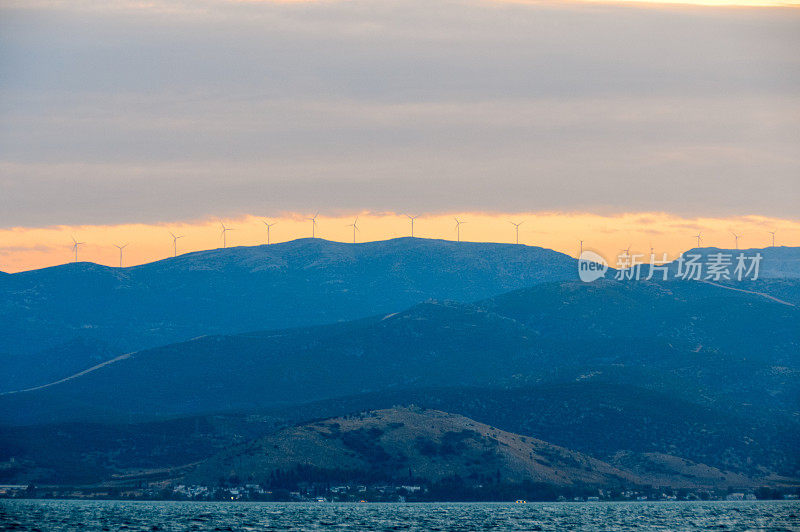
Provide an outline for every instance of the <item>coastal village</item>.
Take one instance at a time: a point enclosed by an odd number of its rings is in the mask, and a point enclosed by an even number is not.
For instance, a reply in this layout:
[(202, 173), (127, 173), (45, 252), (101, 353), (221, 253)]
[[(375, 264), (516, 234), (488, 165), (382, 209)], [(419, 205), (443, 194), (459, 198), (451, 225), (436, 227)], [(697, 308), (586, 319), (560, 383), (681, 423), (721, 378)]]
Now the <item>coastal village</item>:
[[(424, 502), (448, 500), (440, 486), (392, 484), (369, 485), (359, 484), (333, 485), (321, 483), (302, 483), (294, 490), (272, 489), (256, 484), (221, 487), (159, 483), (136, 487), (111, 487), (107, 486), (85, 487), (19, 485), (0, 485), (0, 498), (84, 499), (95, 500), (163, 500), (186, 501), (248, 501), (313, 503), (346, 502), (366, 503), (373, 502)], [(674, 490), (669, 488), (615, 491), (606, 489), (585, 490), (580, 496), (566, 492), (555, 497), (499, 498), (495, 502), (571, 502), (575, 503), (609, 501), (731, 501), (778, 500), (799, 500), (800, 488), (783, 491), (765, 487), (750, 491), (726, 491)], [(480, 497), (474, 500), (491, 501), (486, 492), (482, 491)], [(453, 500), (464, 500), (463, 493), (459, 492)]]

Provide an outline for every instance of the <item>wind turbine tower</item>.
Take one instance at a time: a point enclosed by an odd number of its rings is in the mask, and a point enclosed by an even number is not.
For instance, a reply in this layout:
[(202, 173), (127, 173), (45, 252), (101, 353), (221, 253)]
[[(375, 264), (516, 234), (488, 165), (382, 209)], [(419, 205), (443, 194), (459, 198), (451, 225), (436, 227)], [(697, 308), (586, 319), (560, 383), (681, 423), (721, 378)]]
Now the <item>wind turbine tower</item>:
[(701, 242), (701, 233), (699, 233), (695, 236), (697, 243), (697, 248), (700, 248)]
[(580, 248), (579, 259), (582, 255), (583, 251), (583, 247), (584, 241), (582, 240), (579, 241), (580, 245)]
[(179, 238), (183, 238), (183, 235), (175, 235), (174, 233), (170, 232), (169, 233), (173, 239), (173, 256), (176, 257), (177, 255), (177, 241)]
[(312, 221), (312, 239), (315, 238), (315, 229), (317, 225), (317, 221), (316, 220), (318, 216), (318, 210), (317, 213), (312, 217), (306, 219)]
[(519, 226), (523, 224), (525, 222), (524, 221), (517, 223), (516, 223), (509, 221), (509, 223), (515, 226), (516, 236), (516, 244), (519, 244)]
[(119, 267), (122, 268), (123, 266), (123, 249), (127, 247), (129, 243), (127, 243), (123, 245), (113, 245), (119, 249)]
[(772, 247), (775, 247), (775, 237), (776, 231), (768, 231), (769, 234), (770, 232), (772, 239)]
[(84, 245), (86, 243), (84, 242), (79, 242), (75, 239), (74, 235), (72, 238), (73, 242), (73, 247), (72, 247), (74, 254), (74, 262), (77, 263), (78, 261), (78, 250), (80, 245)]
[(460, 242), (460, 225), (466, 223), (466, 222), (458, 220), (457, 218), (454, 218), (456, 222), (457, 236), (457, 242)]
[(221, 233), (223, 240), (223, 249), (226, 248), (226, 233), (231, 230), (235, 230), (234, 228), (230, 228), (225, 226), (224, 223), (220, 222), (222, 229)]
[(735, 249), (737, 250), (739, 249), (738, 245), (739, 247), (738, 241), (739, 243), (739, 239), (742, 235), (741, 234), (737, 234), (733, 232), (731, 232), (735, 239)]
[(415, 237), (414, 236), (414, 221), (419, 215), (412, 216), (407, 214), (405, 215), (410, 219), (411, 225), (411, 238)]
[(352, 224), (348, 224), (348, 227), (352, 227), (353, 229), (353, 244), (357, 243), (356, 242), (356, 233), (357, 231), (361, 232), (357, 225), (358, 217), (359, 216), (357, 216)]
[(270, 245), (270, 229), (273, 225), (277, 224), (277, 222), (269, 223), (268, 222), (264, 220), (263, 222), (266, 227), (267, 231), (267, 245)]

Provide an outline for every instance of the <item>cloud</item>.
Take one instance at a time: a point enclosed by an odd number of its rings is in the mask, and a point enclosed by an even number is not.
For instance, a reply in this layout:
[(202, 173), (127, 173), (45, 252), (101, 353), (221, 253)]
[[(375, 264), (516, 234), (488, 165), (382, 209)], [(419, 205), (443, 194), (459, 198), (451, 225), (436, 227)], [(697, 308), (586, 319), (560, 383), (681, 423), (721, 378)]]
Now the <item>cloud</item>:
[(785, 10), (639, 9), (615, 5), (550, 4), (521, 5), (476, 1), (355, 1), (302, 4), (214, 2), (103, 2), (7, 8), (0, 22), (0, 226), (151, 222), (307, 209), (447, 212), (457, 210), (667, 211), (683, 214), (796, 216), (800, 104), (799, 16)]
[[(285, 5), (353, 3), (353, 0), (180, 0), (7, 0), (3, 3), (7, 8), (43, 9), (66, 8), (85, 11), (120, 11), (139, 12), (146, 11), (162, 13), (206, 13), (221, 9), (229, 9), (231, 5), (268, 5), (272, 4)], [(565, 1), (545, 0), (473, 0), (477, 2), (487, 2), (501, 4), (517, 4), (537, 7), (573, 3), (589, 3), (600, 4), (666, 7), (699, 6), (713, 8), (740, 7), (768, 7), (791, 8), (800, 5), (799, 0), (569, 0)]]

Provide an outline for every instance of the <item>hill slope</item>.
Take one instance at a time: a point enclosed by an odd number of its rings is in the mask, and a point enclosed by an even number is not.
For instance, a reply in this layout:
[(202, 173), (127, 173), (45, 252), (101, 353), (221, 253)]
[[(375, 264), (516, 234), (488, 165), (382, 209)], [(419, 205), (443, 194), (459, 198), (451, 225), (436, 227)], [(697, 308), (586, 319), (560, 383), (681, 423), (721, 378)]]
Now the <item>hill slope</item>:
[(448, 477), (457, 476), (477, 483), (482, 481), (521, 482), (525, 480), (557, 485), (588, 484), (608, 486), (634, 482), (636, 477), (591, 457), (534, 439), (502, 431), (461, 416), (411, 407), (390, 409), (325, 420), (282, 430), (275, 434), (241, 445), (203, 463), (187, 478), (191, 482), (213, 484), (226, 474), (250, 482), (268, 483), (273, 472), (301, 469), (327, 471), (330, 480), (360, 479), (369, 480), (423, 479), (436, 482)]
[[(269, 246), (242, 247), (204, 251), (130, 268), (112, 268), (88, 263), (68, 264), (52, 268), (0, 276), (0, 363), (6, 370), (0, 374), (0, 391), (16, 390), (48, 383), (122, 354), (207, 335), (332, 323), (401, 310), (430, 298), (472, 301), (543, 283), (576, 279), (576, 261), (565, 255), (540, 247), (405, 238), (353, 245), (308, 238)], [(769, 248), (755, 251), (764, 253), (761, 271), (767, 289), (800, 305), (798, 283), (790, 282), (800, 261), (798, 248)], [(718, 249), (693, 250), (705, 255)]]
[(226, 336), (212, 336), (139, 352), (60, 384), (34, 391), (0, 396), (0, 423), (26, 423), (100, 419), (149, 419), (292, 404), (382, 390), (446, 386), (480, 386), (513, 387), (548, 382), (571, 382), (589, 379), (639, 385), (724, 409), (784, 412), (787, 416), (798, 411), (798, 382), (800, 342), (800, 308), (783, 305), (757, 296), (704, 284), (679, 281), (672, 283), (558, 283), (514, 292), (473, 305), (433, 301), (418, 305), (404, 312), (326, 326)]
[[(759, 253), (761, 257), (758, 275), (759, 279), (800, 279), (800, 247), (777, 246), (775, 247), (740, 249), (731, 249), (711, 247), (694, 248), (682, 253), (687, 259), (692, 255), (698, 255), (703, 258), (699, 261), (707, 265), (709, 255), (716, 254), (722, 254), (732, 257), (733, 266), (730, 268), (732, 273), (737, 261), (736, 257), (743, 253), (745, 257), (752, 257)], [(670, 265), (673, 272), (677, 269), (677, 262)]]
[[(72, 264), (0, 277), (0, 364), (8, 369), (0, 375), (0, 392), (47, 383), (55, 377), (63, 377), (120, 354), (189, 339), (201, 335), (304, 326), (348, 320), (400, 310), (430, 298), (471, 300), (542, 282), (575, 278), (575, 260), (565, 255), (537, 247), (405, 238), (353, 245), (307, 238), (269, 246), (241, 247), (198, 252), (130, 268), (113, 268), (87, 263)], [(59, 364), (43, 371), (47, 361), (58, 358)]]
[(268, 435), (280, 429), (318, 419), (343, 416), (349, 413), (411, 405), (458, 414), (506, 431), (536, 438), (610, 462), (623, 458), (640, 470), (653, 461), (663, 464), (648, 473), (659, 472), (679, 459), (700, 463), (772, 484), (780, 480), (776, 476), (800, 479), (800, 463), (795, 449), (800, 433), (797, 423), (780, 416), (734, 414), (677, 399), (673, 396), (628, 385), (610, 384), (591, 380), (522, 388), (447, 388), (385, 391), (255, 411), (216, 414), (136, 424), (77, 423), (18, 427), (0, 427), (0, 483), (70, 484), (99, 482), (113, 477), (126, 478), (148, 471), (178, 468), (193, 463), (248, 440)]

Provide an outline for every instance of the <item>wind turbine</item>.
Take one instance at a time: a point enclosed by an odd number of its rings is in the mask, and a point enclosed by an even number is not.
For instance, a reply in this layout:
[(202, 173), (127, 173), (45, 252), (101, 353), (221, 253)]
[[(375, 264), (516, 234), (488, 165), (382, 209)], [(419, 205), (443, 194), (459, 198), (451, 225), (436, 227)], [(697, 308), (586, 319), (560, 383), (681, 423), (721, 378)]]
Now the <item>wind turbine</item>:
[(699, 232), (695, 237), (697, 241), (697, 248), (700, 248), (701, 242), (701, 233)]
[(360, 230), (357, 226), (358, 216), (357, 216), (352, 224), (348, 224), (347, 226), (349, 227), (353, 227), (353, 242), (355, 245), (356, 241), (356, 231), (360, 231)]
[(74, 260), (76, 264), (78, 261), (78, 249), (80, 245), (84, 245), (86, 243), (84, 242), (79, 242), (75, 239), (74, 235), (72, 238), (73, 242), (73, 246), (72, 248), (74, 252)]
[(407, 214), (405, 215), (410, 219), (411, 223), (411, 236), (413, 239), (414, 235), (414, 221), (419, 215), (412, 216)]
[(312, 217), (306, 219), (312, 221), (312, 238), (315, 238), (315, 230), (317, 223), (316, 219), (317, 219), (318, 214), (318, 210), (317, 213)]
[(267, 245), (270, 245), (270, 229), (273, 225), (277, 224), (277, 222), (269, 223), (263, 219), (262, 223), (263, 222), (267, 229)]
[(222, 229), (221, 234), (223, 238), (223, 249), (226, 248), (226, 233), (231, 230), (236, 230), (233, 228), (229, 228), (224, 225), (224, 223), (220, 222)]
[(516, 223), (509, 221), (509, 223), (515, 226), (516, 234), (516, 244), (519, 244), (519, 226), (523, 224), (525, 222), (524, 221), (517, 223)]
[(737, 250), (739, 249), (738, 245), (739, 239), (742, 235), (741, 234), (737, 234), (733, 232), (731, 232), (735, 239), (735, 249)]
[(772, 247), (775, 247), (775, 237), (776, 231), (768, 231), (772, 236)]
[(115, 244), (113, 245), (119, 249), (119, 267), (122, 268), (123, 266), (123, 249), (128, 246), (128, 243), (127, 243), (123, 245), (117, 245)]
[(582, 255), (583, 251), (583, 247), (584, 241), (582, 240), (580, 240), (580, 250), (579, 259)]
[(170, 232), (169, 233), (173, 239), (173, 247), (174, 255), (172, 256), (176, 257), (177, 255), (177, 240), (184, 237), (184, 235), (175, 235), (174, 233)]
[(466, 223), (466, 222), (458, 220), (457, 218), (454, 218), (456, 222), (457, 236), (457, 242), (460, 242), (460, 225)]

